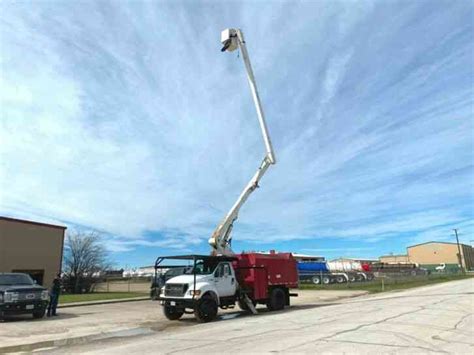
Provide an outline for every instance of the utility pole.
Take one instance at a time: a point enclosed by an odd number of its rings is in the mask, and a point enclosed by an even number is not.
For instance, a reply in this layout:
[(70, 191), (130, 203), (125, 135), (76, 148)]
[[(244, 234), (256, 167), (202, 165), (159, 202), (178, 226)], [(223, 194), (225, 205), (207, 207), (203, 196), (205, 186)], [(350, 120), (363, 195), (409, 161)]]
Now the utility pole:
[(462, 261), (461, 250), (458, 235), (457, 229), (454, 229), (455, 234), (457, 243), (458, 253), (458, 260), (460, 265), (461, 271), (464, 275), (464, 268), (462, 264)]

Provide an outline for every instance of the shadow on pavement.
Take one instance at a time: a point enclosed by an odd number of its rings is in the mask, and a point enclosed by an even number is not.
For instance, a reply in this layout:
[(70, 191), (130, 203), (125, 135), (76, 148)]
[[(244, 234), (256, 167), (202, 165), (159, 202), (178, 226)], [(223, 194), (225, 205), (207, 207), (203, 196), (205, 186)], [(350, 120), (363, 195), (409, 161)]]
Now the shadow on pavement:
[(42, 318), (38, 319), (34, 319), (32, 315), (31, 314), (13, 315), (5, 315), (3, 319), (4, 320), (0, 320), (0, 323), (24, 322), (53, 322), (59, 320), (69, 319), (78, 317), (78, 315), (74, 314), (66, 313), (60, 312), (62, 313), (58, 313), (58, 316), (48, 317), (46, 315)]

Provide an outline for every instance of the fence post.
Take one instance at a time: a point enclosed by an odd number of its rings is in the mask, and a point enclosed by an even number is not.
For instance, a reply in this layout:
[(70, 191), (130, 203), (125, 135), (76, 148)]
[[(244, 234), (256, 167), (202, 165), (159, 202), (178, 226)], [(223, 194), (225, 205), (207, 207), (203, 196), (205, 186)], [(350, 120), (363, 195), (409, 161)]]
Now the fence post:
[(384, 292), (384, 288), (385, 290), (384, 285), (384, 278), (383, 275), (381, 279), (382, 281), (382, 292)]
[(107, 288), (107, 292), (110, 292), (109, 284), (109, 280), (107, 278), (106, 282)]

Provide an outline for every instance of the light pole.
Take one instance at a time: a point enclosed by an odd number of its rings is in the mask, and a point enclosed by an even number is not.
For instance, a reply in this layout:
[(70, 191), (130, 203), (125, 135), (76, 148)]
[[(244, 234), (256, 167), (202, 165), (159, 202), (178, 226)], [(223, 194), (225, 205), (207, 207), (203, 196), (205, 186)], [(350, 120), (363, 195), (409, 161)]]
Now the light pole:
[(462, 262), (461, 250), (459, 241), (457, 229), (454, 229), (455, 234), (457, 243), (458, 253), (458, 260), (460, 265), (461, 271), (464, 275), (465, 272), (464, 269)]

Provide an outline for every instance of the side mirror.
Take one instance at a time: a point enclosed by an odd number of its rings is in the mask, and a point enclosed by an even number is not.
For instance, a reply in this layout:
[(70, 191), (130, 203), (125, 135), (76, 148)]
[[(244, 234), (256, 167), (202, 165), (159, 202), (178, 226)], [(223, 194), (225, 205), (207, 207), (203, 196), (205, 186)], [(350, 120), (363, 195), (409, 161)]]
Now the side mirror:
[(33, 280), (33, 283), (36, 284), (37, 284), (37, 280)]

